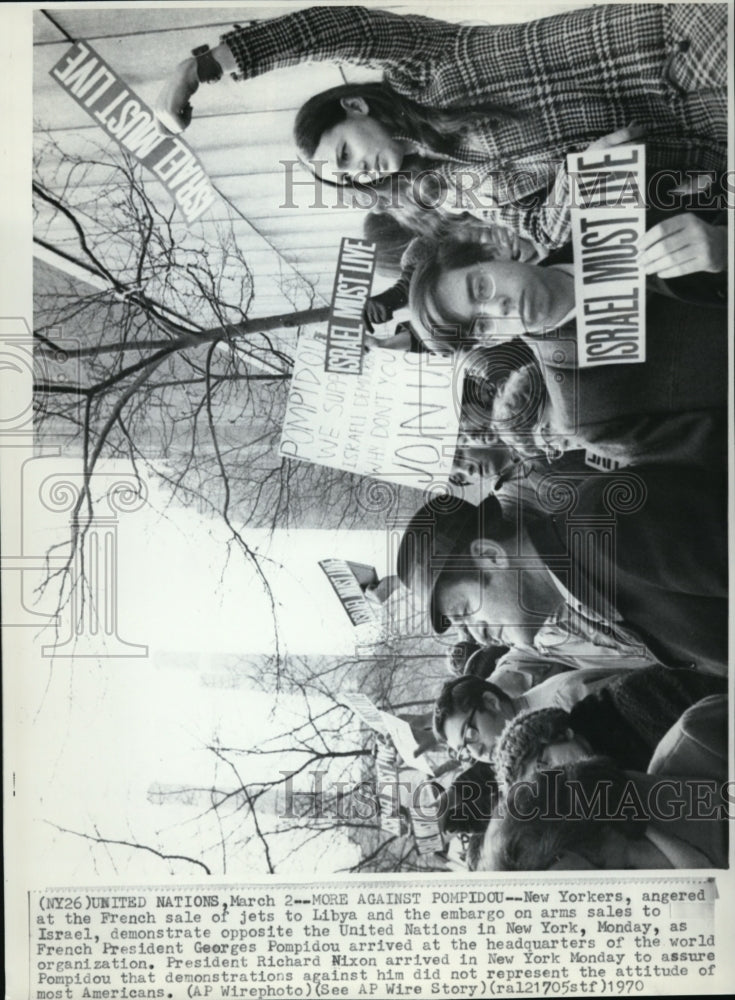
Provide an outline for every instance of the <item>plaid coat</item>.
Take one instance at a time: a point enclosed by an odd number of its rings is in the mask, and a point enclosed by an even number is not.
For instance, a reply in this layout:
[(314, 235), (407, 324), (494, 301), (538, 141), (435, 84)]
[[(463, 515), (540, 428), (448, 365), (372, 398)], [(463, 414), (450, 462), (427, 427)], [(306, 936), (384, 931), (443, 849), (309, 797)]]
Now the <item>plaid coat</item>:
[[(251, 78), (275, 68), (311, 61), (341, 61), (383, 70), (386, 81), (399, 93), (426, 106), (467, 108), (489, 102), (525, 113), (516, 120), (487, 118), (487, 126), (459, 139), (450, 157), (425, 148), (419, 151), (437, 162), (437, 169), (452, 185), (460, 171), (472, 170), (472, 191), (459, 192), (453, 205), (492, 223), (503, 224), (545, 246), (561, 246), (569, 239), (568, 184), (564, 167), (564, 155), (633, 122), (644, 126), (649, 168), (694, 168), (723, 171), (727, 164), (727, 4), (609, 5), (574, 11), (526, 23), (496, 26), (467, 26), (353, 6), (311, 8), (235, 29), (222, 37), (238, 63), (237, 79)], [(546, 190), (545, 202), (529, 207), (518, 204), (524, 197)]]

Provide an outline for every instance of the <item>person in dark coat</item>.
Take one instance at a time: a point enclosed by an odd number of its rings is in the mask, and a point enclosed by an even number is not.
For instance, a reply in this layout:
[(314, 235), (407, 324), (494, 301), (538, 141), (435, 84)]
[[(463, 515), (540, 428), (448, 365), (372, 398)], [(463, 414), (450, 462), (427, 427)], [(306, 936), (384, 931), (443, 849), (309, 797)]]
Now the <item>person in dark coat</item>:
[(624, 664), (629, 657), (638, 665), (694, 666), (706, 672), (726, 675), (728, 614), (727, 493), (724, 465), (687, 476), (676, 466), (651, 465), (609, 474), (588, 473), (549, 478), (545, 498), (546, 514), (541, 516), (523, 509), (509, 515), (492, 495), (477, 507), (463, 501), (429, 501), (414, 515), (404, 533), (397, 555), (397, 571), (438, 634), (457, 625), (483, 645), (497, 643), (534, 649), (543, 655), (600, 656), (603, 662)]
[[(422, 329), (430, 347), (460, 351), (467, 382), (478, 387), (476, 404), (462, 420), (484, 427), (526, 460), (583, 451), (586, 464), (605, 471), (650, 462), (706, 465), (723, 460), (725, 441), (718, 433), (727, 404), (727, 318), (722, 290), (724, 259), (717, 262), (718, 271), (699, 275), (699, 300), (695, 304), (692, 288), (696, 275), (686, 274), (664, 280), (657, 274), (650, 277), (646, 311), (646, 361), (635, 364), (615, 363), (619, 356), (585, 367), (579, 366), (575, 314), (575, 287), (571, 247), (555, 252), (536, 265), (526, 265), (494, 258), (492, 249), (476, 244), (443, 245), (414, 275), (411, 294), (416, 329)], [(691, 239), (706, 243), (706, 229), (726, 233), (720, 222), (706, 222), (688, 211), (680, 216), (696, 229)], [(669, 273), (658, 258), (655, 267)], [(520, 344), (531, 358), (524, 361)], [(668, 239), (664, 234), (653, 246)]]
[(704, 698), (727, 691), (726, 679), (687, 670), (655, 666), (626, 672), (572, 706), (568, 712), (555, 708), (544, 708), (520, 713), (506, 725), (495, 746), (492, 762), (499, 784), (507, 786), (518, 780), (527, 779), (540, 767), (557, 767), (584, 756), (601, 755), (611, 758), (620, 768), (646, 771), (659, 742), (687, 709)]

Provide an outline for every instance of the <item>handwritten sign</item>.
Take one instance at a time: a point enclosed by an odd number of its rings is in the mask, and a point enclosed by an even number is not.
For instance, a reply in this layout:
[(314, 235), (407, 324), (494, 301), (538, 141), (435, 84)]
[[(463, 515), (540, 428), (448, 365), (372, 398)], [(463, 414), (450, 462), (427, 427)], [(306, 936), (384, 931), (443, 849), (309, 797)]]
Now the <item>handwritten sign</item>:
[(50, 71), (52, 77), (125, 152), (133, 156), (157, 178), (171, 195), (187, 223), (196, 222), (219, 198), (200, 161), (180, 138), (159, 135), (153, 112), (117, 75), (86, 42), (75, 42)]
[(567, 161), (572, 193), (571, 218), (575, 268), (575, 286), (578, 362), (580, 367), (614, 363), (639, 363), (645, 361), (645, 276), (638, 263), (640, 241), (645, 231), (645, 147), (641, 145), (618, 146), (608, 152), (590, 151), (569, 154)]
[(370, 292), (375, 264), (376, 245), (356, 239), (342, 238), (333, 291), (327, 334), (327, 347), (325, 365), (325, 371), (356, 375), (361, 374), (363, 361), (364, 315), (365, 304)]
[(360, 716), (365, 723), (378, 732), (389, 735), (395, 748), (402, 759), (409, 767), (418, 769), (428, 774), (433, 773), (431, 764), (421, 755), (416, 758), (415, 753), (420, 748), (409, 722), (383, 710), (377, 708), (368, 696), (357, 692), (348, 692), (343, 694), (344, 701)]
[(455, 376), (453, 360), (426, 354), (406, 354), (378, 348), (365, 356), (360, 376), (325, 372), (326, 340), (323, 334), (302, 334), (298, 343), (290, 391), (282, 431), (280, 454), (285, 457), (323, 465), (419, 489), (447, 485), (456, 447), (462, 372)]

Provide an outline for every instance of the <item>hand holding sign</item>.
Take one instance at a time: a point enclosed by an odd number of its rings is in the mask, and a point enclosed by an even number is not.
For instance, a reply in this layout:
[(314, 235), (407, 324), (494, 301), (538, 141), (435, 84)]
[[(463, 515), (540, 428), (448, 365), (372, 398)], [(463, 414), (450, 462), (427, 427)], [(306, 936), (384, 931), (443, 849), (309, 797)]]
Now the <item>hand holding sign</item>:
[(727, 265), (727, 231), (725, 226), (716, 226), (706, 222), (692, 213), (682, 213), (666, 219), (648, 230), (641, 241), (641, 265), (648, 274), (656, 274), (663, 280), (698, 272), (723, 272)]
[(373, 296), (367, 299), (365, 306), (364, 320), (366, 329), (370, 333), (374, 333), (374, 325), (380, 325), (392, 318), (393, 312), (388, 305), (378, 297)]
[(178, 135), (188, 127), (192, 119), (192, 109), (189, 99), (199, 87), (196, 57), (192, 57), (180, 63), (166, 83), (159, 95), (154, 105), (159, 131), (166, 136)]

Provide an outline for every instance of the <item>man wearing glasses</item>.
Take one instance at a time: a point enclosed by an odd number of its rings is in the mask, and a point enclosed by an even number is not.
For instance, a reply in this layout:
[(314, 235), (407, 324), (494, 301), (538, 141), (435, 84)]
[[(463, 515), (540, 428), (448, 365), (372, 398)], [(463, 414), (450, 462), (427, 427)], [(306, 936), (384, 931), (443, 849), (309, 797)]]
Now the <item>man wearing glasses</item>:
[(562, 709), (562, 714), (570, 732), (585, 740), (593, 753), (612, 757), (620, 767), (645, 770), (656, 746), (672, 725), (694, 704), (713, 695), (726, 696), (726, 679), (686, 669), (673, 669), (657, 665), (642, 669), (611, 671), (593, 668), (570, 672), (552, 677), (518, 697), (511, 697), (498, 685), (470, 675), (452, 679), (445, 684), (435, 704), (433, 723), (436, 737), (446, 743), (451, 755), (460, 760), (477, 760), (497, 764), (493, 752), (502, 733), (504, 742), (509, 742), (509, 723), (523, 713), (523, 718), (548, 716), (548, 709)]
[(434, 705), (433, 725), (436, 738), (447, 744), (450, 755), (458, 760), (490, 762), (494, 745), (507, 723), (522, 711), (550, 707), (562, 708), (567, 711), (584, 698), (606, 686), (611, 680), (621, 674), (620, 667), (593, 667), (574, 670), (553, 676), (518, 696), (512, 698), (501, 686), (472, 675), (467, 675), (452, 679), (445, 683)]

